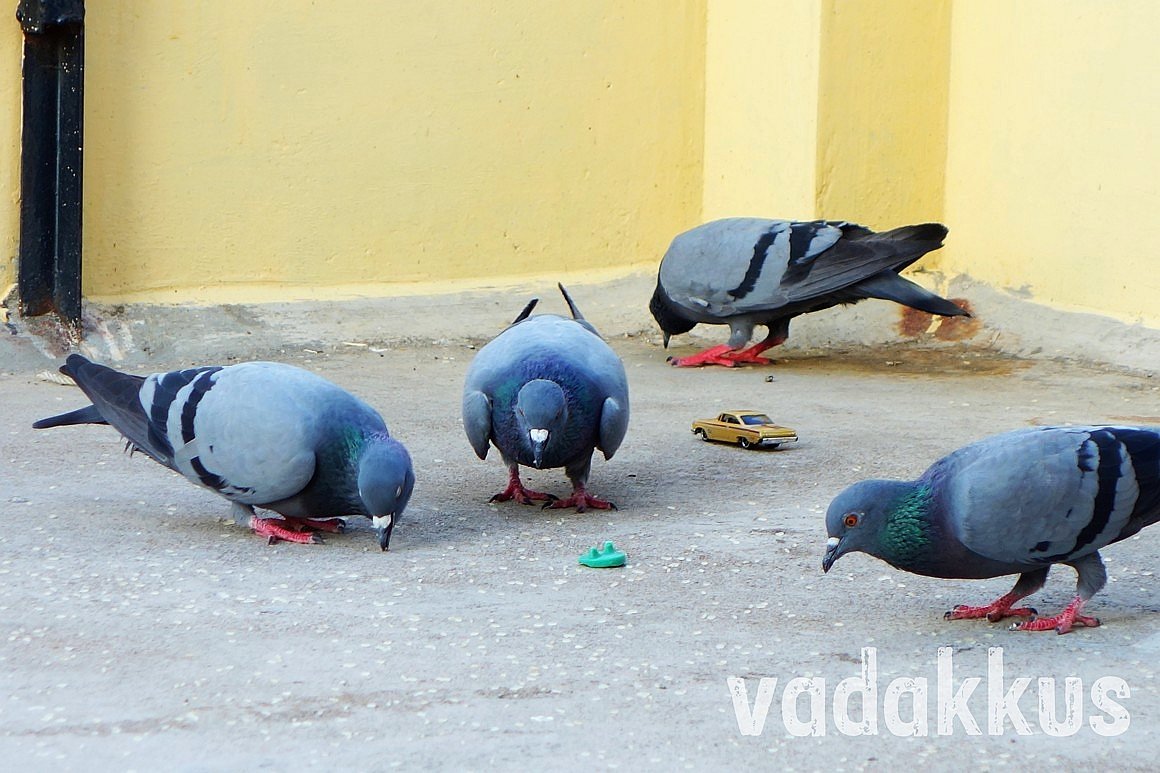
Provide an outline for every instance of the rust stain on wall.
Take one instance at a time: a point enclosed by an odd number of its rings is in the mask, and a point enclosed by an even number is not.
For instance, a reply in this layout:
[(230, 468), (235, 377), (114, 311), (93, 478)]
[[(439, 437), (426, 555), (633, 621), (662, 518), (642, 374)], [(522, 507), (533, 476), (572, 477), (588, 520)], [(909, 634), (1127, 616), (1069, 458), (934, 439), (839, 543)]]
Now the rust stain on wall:
[(930, 326), (934, 316), (929, 313), (908, 307), (902, 307), (898, 328), (900, 335), (910, 338), (916, 338), (926, 332)]
[(969, 317), (965, 316), (945, 317), (941, 319), (940, 323), (934, 332), (935, 338), (945, 341), (958, 341), (970, 338), (977, 334), (981, 328), (981, 320), (975, 313), (969, 301), (962, 298), (952, 298), (951, 301), (973, 315)]
[[(981, 329), (981, 321), (976, 317), (969, 301), (963, 298), (952, 298), (951, 301), (965, 310), (973, 316), (939, 317), (933, 333), (936, 338), (946, 341), (958, 341), (973, 337)], [(916, 338), (930, 330), (936, 315), (909, 307), (902, 307), (898, 327), (899, 332), (903, 337)]]

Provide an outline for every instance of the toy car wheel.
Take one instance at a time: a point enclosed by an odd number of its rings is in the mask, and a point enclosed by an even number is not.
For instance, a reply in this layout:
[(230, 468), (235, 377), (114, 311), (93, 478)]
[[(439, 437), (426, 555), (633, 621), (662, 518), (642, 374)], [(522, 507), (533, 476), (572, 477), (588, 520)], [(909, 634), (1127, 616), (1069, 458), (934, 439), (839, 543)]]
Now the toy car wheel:
[(696, 429), (695, 434), (703, 441), (708, 442), (709, 438), (707, 434), (704, 429)]
[(739, 444), (743, 449), (747, 449), (752, 445), (749, 439), (745, 437), (741, 437), (737, 439)]

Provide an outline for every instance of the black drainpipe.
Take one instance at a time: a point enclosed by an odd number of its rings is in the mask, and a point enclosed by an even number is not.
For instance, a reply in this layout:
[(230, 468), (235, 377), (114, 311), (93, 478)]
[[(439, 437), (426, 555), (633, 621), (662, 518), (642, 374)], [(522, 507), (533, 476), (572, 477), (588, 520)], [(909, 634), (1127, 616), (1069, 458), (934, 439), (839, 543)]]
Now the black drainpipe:
[(17, 277), (21, 312), (32, 317), (54, 312), (75, 326), (79, 325), (81, 312), (82, 161), (83, 124), (84, 0), (20, 0), (16, 14), (24, 32), (20, 226)]

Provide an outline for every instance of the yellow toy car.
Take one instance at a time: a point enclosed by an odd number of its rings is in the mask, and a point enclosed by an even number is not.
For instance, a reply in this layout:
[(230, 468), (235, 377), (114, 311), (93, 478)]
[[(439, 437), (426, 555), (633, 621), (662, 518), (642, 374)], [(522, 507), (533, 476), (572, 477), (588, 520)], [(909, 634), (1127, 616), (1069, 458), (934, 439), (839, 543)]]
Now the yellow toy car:
[(692, 432), (704, 441), (719, 441), (739, 444), (743, 448), (757, 447), (776, 448), (785, 443), (797, 442), (798, 436), (793, 429), (775, 424), (766, 414), (747, 410), (725, 411), (714, 418), (697, 420), (692, 423)]

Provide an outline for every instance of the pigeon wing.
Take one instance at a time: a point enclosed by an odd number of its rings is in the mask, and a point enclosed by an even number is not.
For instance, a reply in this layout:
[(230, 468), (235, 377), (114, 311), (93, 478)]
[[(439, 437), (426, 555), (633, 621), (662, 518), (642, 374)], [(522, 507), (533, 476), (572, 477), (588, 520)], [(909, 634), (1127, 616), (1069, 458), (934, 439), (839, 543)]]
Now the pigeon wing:
[[(316, 452), (325, 435), (340, 432), (340, 427), (357, 426), (373, 411), (349, 394), (317, 376), (301, 369), (273, 363), (256, 362), (239, 364), (191, 382), (168, 409), (167, 433), (175, 439), (175, 468), (191, 480), (212, 489), (230, 499), (248, 504), (261, 504), (279, 501), (299, 494), (312, 480), (317, 462)], [(386, 429), (379, 418), (374, 429)]]
[[(726, 318), (735, 315), (770, 311), (825, 302), (853, 301), (870, 296), (892, 299), (891, 294), (926, 299), (923, 289), (916, 293), (904, 279), (896, 282), (878, 274), (898, 271), (940, 245), (947, 234), (944, 226), (936, 223), (903, 227), (879, 234), (847, 221), (795, 221), (734, 218), (709, 222), (675, 237), (662, 262), (658, 279), (669, 299), (698, 317)], [(860, 293), (855, 286), (870, 279), (870, 284)], [(937, 314), (953, 311), (940, 305)]]
[(739, 303), (776, 293), (787, 262), (789, 221), (752, 218), (731, 218), (709, 222), (676, 236), (662, 260), (659, 272), (659, 284), (673, 303), (691, 312), (694, 316), (725, 317), (738, 313)]
[[(1048, 564), (1082, 557), (1143, 527), (1149, 510), (1154, 523), (1159, 491), (1156, 469), (1160, 439), (1153, 431), (1139, 437), (1139, 430), (1105, 427), (1050, 427), (1004, 434), (963, 448), (936, 464), (927, 475), (944, 481), (950, 527), (965, 546), (984, 557), (1015, 564)], [(1138, 479), (1136, 457), (1146, 474)]]
[(480, 459), (486, 459), (492, 434), (492, 407), (490, 399), (483, 392), (476, 390), (466, 391), (463, 397), (462, 406), (464, 429), (475, 452)]
[(598, 446), (604, 454), (605, 459), (610, 459), (622, 443), (627, 431), (629, 416), (627, 401), (623, 403), (615, 397), (608, 397), (604, 401), (601, 409), (598, 440)]
[[(846, 223), (817, 221), (808, 223), (795, 223), (791, 229), (789, 265), (780, 288), (786, 303), (798, 303), (821, 299), (878, 276), (876, 288), (880, 292), (902, 292), (901, 288), (880, 275), (884, 272), (894, 273), (906, 267), (928, 252), (941, 246), (947, 228), (936, 223), (904, 227), (881, 233), (873, 233), (861, 227)], [(839, 232), (839, 238), (832, 238), (835, 231)], [(957, 306), (953, 313), (961, 313)], [(883, 296), (866, 293), (872, 297)], [(913, 284), (901, 279), (907, 285)]]

